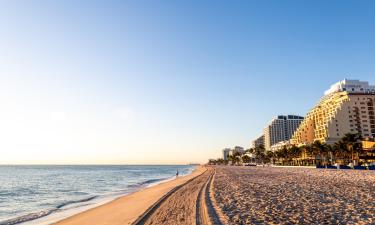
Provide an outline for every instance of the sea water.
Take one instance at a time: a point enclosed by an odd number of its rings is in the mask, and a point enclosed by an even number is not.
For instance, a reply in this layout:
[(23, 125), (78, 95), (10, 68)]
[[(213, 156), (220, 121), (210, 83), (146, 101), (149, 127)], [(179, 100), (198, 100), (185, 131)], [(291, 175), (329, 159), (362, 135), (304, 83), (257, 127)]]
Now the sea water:
[(0, 166), (0, 225), (23, 224), (41, 224), (48, 224), (48, 218), (61, 219), (55, 215), (67, 216), (82, 209), (86, 209), (114, 199), (120, 196), (134, 192), (140, 189), (169, 179), (173, 179), (178, 169), (180, 175), (187, 175), (196, 167), (188, 165), (165, 166), (147, 165), (17, 165), (15, 166), (7, 165), (5, 166)]

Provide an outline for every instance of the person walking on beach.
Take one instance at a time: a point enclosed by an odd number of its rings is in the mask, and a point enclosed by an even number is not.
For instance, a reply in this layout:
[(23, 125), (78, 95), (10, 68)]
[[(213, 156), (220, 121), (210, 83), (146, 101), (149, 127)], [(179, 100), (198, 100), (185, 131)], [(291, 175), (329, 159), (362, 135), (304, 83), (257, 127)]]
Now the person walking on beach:
[(176, 172), (176, 179), (178, 177), (179, 173), (178, 169)]

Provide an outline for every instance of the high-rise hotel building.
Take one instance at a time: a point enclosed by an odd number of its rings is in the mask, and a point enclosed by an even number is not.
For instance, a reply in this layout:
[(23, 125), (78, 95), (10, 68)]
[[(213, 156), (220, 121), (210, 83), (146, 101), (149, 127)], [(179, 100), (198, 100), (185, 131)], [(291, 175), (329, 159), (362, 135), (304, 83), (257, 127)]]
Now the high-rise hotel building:
[(314, 108), (310, 110), (305, 118), (294, 134), (291, 141), (294, 144), (299, 145), (312, 143), (316, 140), (329, 144), (333, 144), (342, 138), (347, 133), (360, 133), (364, 138), (371, 137), (375, 137), (375, 117), (374, 113), (375, 91), (375, 85), (371, 85), (367, 82), (363, 82), (358, 80), (346, 80), (346, 79), (332, 85), (330, 89), (326, 91), (324, 95), (319, 101)]
[(258, 137), (252, 141), (252, 147), (255, 148), (262, 146), (264, 147), (264, 134), (262, 134), (262, 135)]
[(279, 115), (270, 121), (270, 122), (264, 129), (264, 142), (265, 148), (266, 150), (270, 150), (272, 145), (273, 145), (279, 142), (289, 140), (304, 118), (300, 116), (292, 115)]

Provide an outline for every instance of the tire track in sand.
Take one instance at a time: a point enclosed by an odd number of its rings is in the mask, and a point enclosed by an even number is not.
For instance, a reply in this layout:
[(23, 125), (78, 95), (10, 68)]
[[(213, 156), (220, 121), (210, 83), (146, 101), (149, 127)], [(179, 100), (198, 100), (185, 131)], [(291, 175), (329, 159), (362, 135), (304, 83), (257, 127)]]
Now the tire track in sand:
[(169, 192), (151, 207), (137, 220), (132, 225), (153, 225), (157, 224), (173, 225), (177, 224), (182, 225), (211, 225), (216, 224), (221, 225), (220, 219), (217, 215), (210, 199), (210, 191), (214, 174), (214, 169), (209, 167), (206, 171), (194, 178), (181, 185), (176, 187)]

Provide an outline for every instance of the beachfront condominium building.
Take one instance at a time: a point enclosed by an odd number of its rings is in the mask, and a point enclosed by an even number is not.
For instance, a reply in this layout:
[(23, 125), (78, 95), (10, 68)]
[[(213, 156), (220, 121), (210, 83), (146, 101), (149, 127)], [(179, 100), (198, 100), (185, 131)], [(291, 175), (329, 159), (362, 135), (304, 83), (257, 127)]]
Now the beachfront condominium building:
[(300, 116), (294, 115), (279, 115), (271, 120), (269, 124), (264, 128), (264, 145), (266, 150), (271, 150), (271, 146), (279, 142), (289, 140), (292, 136), (295, 130), (297, 129), (304, 118)]
[(238, 153), (243, 154), (245, 152), (244, 148), (239, 146), (235, 146), (233, 150), (233, 153)]
[(230, 148), (226, 148), (222, 150), (223, 154), (223, 158), (224, 160), (228, 160), (228, 157), (231, 151), (231, 149)]
[(252, 147), (255, 148), (256, 148), (262, 145), (263, 147), (264, 145), (264, 134), (260, 136), (252, 141)]
[(357, 80), (349, 80), (345, 79), (332, 85), (330, 89), (325, 92), (323, 97), (318, 102), (307, 114), (305, 118), (294, 134), (291, 140), (292, 144), (300, 145), (312, 143), (317, 140), (328, 144), (332, 144), (338, 141), (347, 133), (357, 133), (362, 135), (362, 137), (367, 138), (375, 137), (375, 117), (374, 113), (375, 91), (375, 85), (369, 85), (369, 83)]

